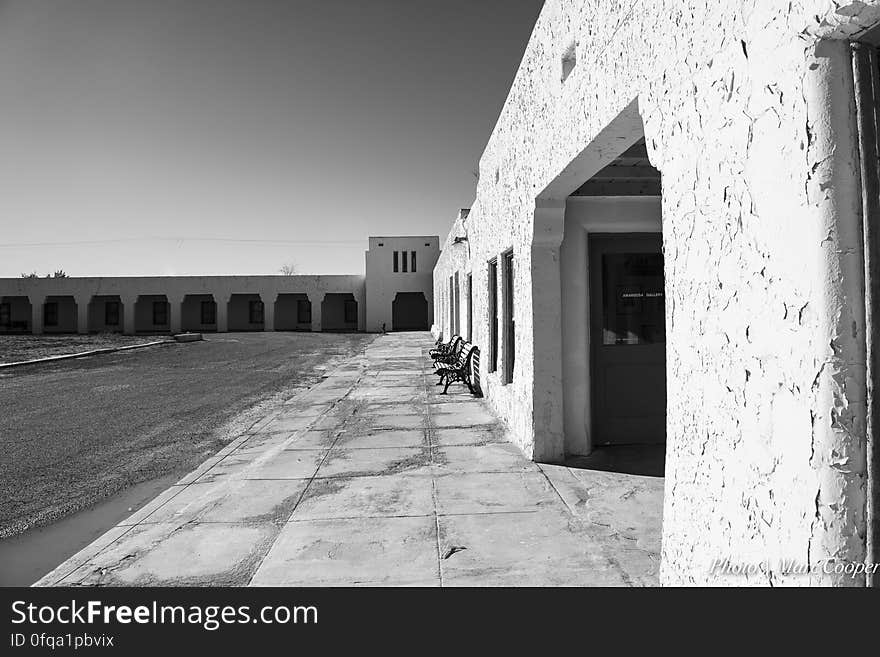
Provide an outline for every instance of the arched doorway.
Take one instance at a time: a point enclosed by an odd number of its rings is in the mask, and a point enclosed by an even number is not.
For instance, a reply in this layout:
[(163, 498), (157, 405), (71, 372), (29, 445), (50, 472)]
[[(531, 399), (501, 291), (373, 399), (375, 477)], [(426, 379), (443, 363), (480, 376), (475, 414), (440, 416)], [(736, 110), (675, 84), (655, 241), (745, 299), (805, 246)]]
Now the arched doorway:
[(422, 331), (429, 330), (429, 309), (427, 300), (423, 292), (398, 292), (392, 304), (392, 331)]

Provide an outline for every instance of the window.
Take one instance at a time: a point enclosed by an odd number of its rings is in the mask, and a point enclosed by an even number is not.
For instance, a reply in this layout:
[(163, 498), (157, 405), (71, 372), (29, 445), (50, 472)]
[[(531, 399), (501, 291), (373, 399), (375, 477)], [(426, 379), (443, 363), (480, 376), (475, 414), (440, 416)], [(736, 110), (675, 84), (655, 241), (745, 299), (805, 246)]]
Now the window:
[(410, 255), (410, 268), (411, 272), (415, 273), (416, 271), (416, 252), (412, 251)]
[(572, 43), (565, 52), (562, 57), (562, 75), (561, 79), (564, 83), (572, 72), (577, 64), (576, 51), (576, 44)]
[(11, 303), (0, 303), (0, 326), (9, 327), (11, 323)]
[(407, 266), (407, 254), (406, 250), (401, 252), (402, 262), (402, 272), (406, 273), (408, 271)]
[(212, 325), (216, 324), (216, 303), (212, 300), (201, 302), (201, 325)]
[(467, 276), (467, 337), (468, 341), (473, 341), (473, 314), (472, 275), (470, 272)]
[(460, 286), (459, 273), (455, 271), (454, 278), (454, 333), (461, 335), (460, 318)]
[(165, 326), (168, 322), (168, 304), (164, 301), (154, 301), (152, 305), (153, 325), (156, 326)]
[(399, 271), (399, 252), (394, 250), (393, 255), (393, 270), (395, 273)]
[(495, 372), (497, 369), (498, 353), (498, 318), (497, 313), (498, 309), (497, 298), (497, 259), (492, 259), (488, 265), (488, 295), (489, 329), (490, 355), (488, 367), (488, 372)]
[(311, 302), (307, 299), (299, 299), (297, 302), (297, 319), (298, 323), (310, 324), (312, 320), (311, 317)]
[(58, 302), (46, 302), (44, 305), (44, 326), (53, 327), (58, 326)]
[(344, 303), (344, 319), (345, 323), (357, 323), (358, 319), (358, 306), (356, 300), (350, 299), (346, 299)]
[(384, 243), (378, 243), (377, 246), (379, 247), (383, 247), (384, 245)]
[(264, 320), (264, 308), (262, 300), (251, 300), (249, 303), (249, 324), (261, 324)]
[(448, 286), (448, 325), (450, 334), (452, 335), (456, 334), (454, 318), (454, 280), (453, 276), (450, 276)]
[(120, 301), (107, 301), (105, 304), (105, 325), (110, 326), (118, 326), (120, 321)]
[(513, 254), (512, 250), (502, 255), (503, 310), (504, 352), (503, 383), (510, 383), (513, 379), (515, 352), (514, 292), (514, 283)]

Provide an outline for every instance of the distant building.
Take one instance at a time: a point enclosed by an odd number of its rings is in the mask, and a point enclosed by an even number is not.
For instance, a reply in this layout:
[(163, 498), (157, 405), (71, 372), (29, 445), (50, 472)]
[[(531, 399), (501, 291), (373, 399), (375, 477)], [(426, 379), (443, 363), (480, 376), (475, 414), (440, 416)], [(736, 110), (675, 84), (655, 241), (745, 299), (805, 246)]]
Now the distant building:
[[(880, 315), (880, 178), (877, 161), (880, 5), (877, 1), (625, 3), (598, 0), (546, 0), (480, 164), (476, 199), (453, 223), (434, 272), (435, 332), (463, 334), (481, 347), (481, 385), (489, 403), (509, 424), (514, 441), (535, 461), (559, 462), (603, 449), (666, 445), (661, 579), (668, 584), (732, 582), (711, 566), (719, 558), (739, 564), (771, 564), (737, 583), (863, 585), (867, 579), (846, 565), (880, 562), (880, 451)], [(809, 565), (806, 577), (779, 568), (780, 560)]]
[(427, 330), (433, 321), (432, 272), (438, 256), (438, 237), (370, 237), (366, 276), (352, 275), (110, 277), (65, 278), (0, 278), (0, 334), (19, 333), (45, 334), (58, 333), (119, 332), (127, 334), (172, 333), (184, 331), (381, 331), (383, 323), (387, 330)]

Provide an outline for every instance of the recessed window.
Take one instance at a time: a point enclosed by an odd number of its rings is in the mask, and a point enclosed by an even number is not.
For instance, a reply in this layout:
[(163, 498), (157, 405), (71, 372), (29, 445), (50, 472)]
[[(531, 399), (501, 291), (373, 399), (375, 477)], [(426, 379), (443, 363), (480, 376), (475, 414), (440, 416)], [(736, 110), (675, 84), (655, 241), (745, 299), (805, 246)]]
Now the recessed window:
[(357, 301), (352, 299), (347, 299), (344, 303), (344, 321), (347, 323), (357, 323), (358, 319), (358, 312)]
[(0, 326), (8, 328), (11, 323), (11, 303), (0, 303)]
[(402, 272), (406, 273), (408, 270), (407, 252), (402, 250), (401, 254), (402, 258)]
[(154, 326), (165, 326), (168, 322), (168, 304), (164, 301), (154, 301), (152, 305), (153, 323)]
[(378, 243), (377, 246), (379, 247), (383, 247), (384, 245), (384, 243)]
[(473, 341), (473, 297), (472, 290), (473, 282), (472, 275), (470, 272), (467, 276), (467, 341)]
[(262, 300), (251, 300), (249, 303), (249, 324), (261, 324), (264, 320), (264, 306)]
[(415, 273), (416, 271), (416, 252), (412, 251), (410, 255), (410, 266), (411, 272)]
[(298, 323), (311, 323), (311, 302), (307, 299), (300, 299), (297, 303), (297, 311)]
[(513, 377), (515, 357), (515, 333), (514, 310), (514, 262), (512, 250), (502, 255), (502, 301), (504, 341), (505, 339), (503, 365), (503, 383), (509, 383), (513, 381)]
[(44, 326), (53, 327), (58, 326), (58, 302), (46, 302), (44, 305)]
[(399, 252), (394, 250), (393, 255), (393, 270), (395, 273), (399, 271)]
[(488, 286), (487, 284), (489, 320), (490, 324), (489, 329), (489, 348), (490, 356), (488, 366), (488, 371), (493, 372), (497, 371), (498, 355), (498, 311), (497, 294), (498, 270), (497, 259), (491, 259), (488, 265)]
[(425, 247), (430, 247), (430, 243), (425, 243), (425, 245), (424, 243)]
[(562, 57), (561, 65), (562, 71), (561, 79), (564, 83), (573, 71), (577, 64), (576, 51), (576, 44), (572, 43), (566, 50)]
[(201, 302), (201, 325), (212, 325), (216, 324), (216, 305), (215, 301), (211, 300), (210, 301), (206, 300)]
[(105, 304), (105, 325), (110, 326), (118, 326), (120, 321), (120, 302), (116, 301), (107, 301)]

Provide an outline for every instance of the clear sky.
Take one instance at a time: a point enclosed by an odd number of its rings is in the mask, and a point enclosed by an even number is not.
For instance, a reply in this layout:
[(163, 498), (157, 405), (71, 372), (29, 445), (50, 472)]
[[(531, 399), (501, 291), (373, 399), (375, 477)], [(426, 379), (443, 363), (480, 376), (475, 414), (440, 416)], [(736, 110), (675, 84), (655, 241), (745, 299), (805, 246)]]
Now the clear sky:
[(497, 118), (543, 1), (529, 0), (0, 0), (0, 277), (63, 269), (70, 275), (271, 274), (292, 261), (300, 273), (362, 273), (367, 235), (419, 234), (444, 236), (458, 209), (473, 202), (476, 164)]

